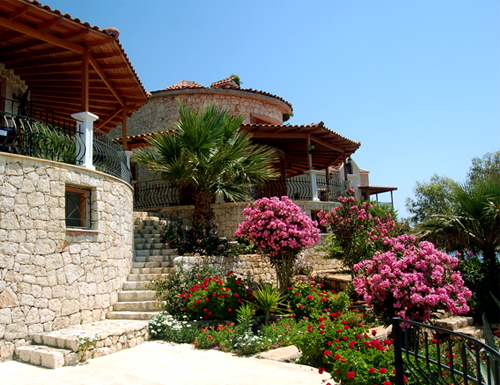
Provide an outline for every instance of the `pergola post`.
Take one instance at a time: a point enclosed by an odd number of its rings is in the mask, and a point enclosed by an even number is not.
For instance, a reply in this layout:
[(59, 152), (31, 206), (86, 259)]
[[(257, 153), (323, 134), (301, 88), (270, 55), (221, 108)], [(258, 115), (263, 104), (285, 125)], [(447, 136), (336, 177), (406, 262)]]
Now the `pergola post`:
[[(93, 165), (93, 122), (97, 120), (98, 116), (87, 111), (76, 113), (71, 115), (77, 122), (77, 130), (83, 141), (76, 140), (76, 147), (77, 145), (76, 152), (78, 154), (84, 152), (83, 162), (81, 166), (90, 170), (95, 170), (95, 167)], [(84, 147), (82, 150), (82, 144)]]

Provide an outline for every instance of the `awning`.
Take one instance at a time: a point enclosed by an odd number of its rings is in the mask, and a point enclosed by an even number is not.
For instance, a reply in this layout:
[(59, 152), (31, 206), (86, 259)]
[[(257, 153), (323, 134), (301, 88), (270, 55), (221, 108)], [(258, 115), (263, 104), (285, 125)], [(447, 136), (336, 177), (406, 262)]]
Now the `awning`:
[(88, 110), (100, 117), (94, 124), (94, 127), (107, 132), (147, 102), (147, 94), (118, 39), (119, 32), (115, 28), (103, 29), (82, 22), (36, 1), (16, 0), (2, 0), (0, 7), (0, 63), (4, 63), (7, 69), (11, 70), (24, 81), (29, 88), (31, 101), (37, 106), (66, 115)]

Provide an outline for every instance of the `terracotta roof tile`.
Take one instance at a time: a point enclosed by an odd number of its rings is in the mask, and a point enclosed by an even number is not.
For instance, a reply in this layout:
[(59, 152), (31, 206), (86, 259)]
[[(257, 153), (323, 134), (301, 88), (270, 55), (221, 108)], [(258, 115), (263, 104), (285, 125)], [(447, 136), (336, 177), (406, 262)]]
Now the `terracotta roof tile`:
[(173, 90), (192, 89), (198, 89), (207, 88), (195, 82), (186, 80), (182, 80), (170, 86), (158, 91), (152, 91), (152, 93), (163, 91)]
[(236, 77), (231, 76), (224, 79), (222, 79), (211, 84), (210, 88), (216, 88), (235, 89), (240, 89), (240, 86), (236, 83), (235, 78)]
[[(183, 80), (166, 88), (159, 90), (150, 92), (153, 94), (165, 91), (179, 90), (186, 89), (207, 89), (207, 88), (195, 82)], [(291, 111), (293, 111), (293, 107), (289, 102), (282, 98), (276, 95), (263, 91), (230, 87), (227, 87), (239, 91), (248, 92), (268, 96), (281, 101), (288, 105)], [(223, 79), (213, 83), (210, 88), (220, 88), (224, 89), (225, 87), (221, 85), (229, 79), (233, 77), (228, 77), (230, 78)]]
[(130, 68), (137, 80), (145, 95), (146, 91), (140, 79), (132, 65), (123, 47), (117, 38), (115, 38), (115, 32), (113, 28), (101, 29), (97, 26), (92, 26), (87, 22), (81, 22), (81, 20), (77, 18), (72, 18), (71, 15), (67, 14), (62, 15), (62, 12), (56, 9), (52, 10), (48, 5), (44, 5), (39, 2), (35, 0), (28, 0), (31, 4), (39, 8), (50, 12), (56, 15), (61, 16), (68, 20), (90, 29), (94, 30), (106, 35), (113, 37), (117, 43), (117, 44), (120, 49)]

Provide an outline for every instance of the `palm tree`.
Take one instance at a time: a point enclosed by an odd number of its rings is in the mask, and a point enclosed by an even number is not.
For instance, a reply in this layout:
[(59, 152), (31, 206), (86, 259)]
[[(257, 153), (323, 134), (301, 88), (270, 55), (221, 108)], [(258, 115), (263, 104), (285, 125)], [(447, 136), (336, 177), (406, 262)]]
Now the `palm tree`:
[(178, 182), (183, 186), (191, 186), (194, 191), (195, 204), (193, 218), (193, 226), (211, 232), (215, 231), (214, 212), (211, 205), (217, 194), (222, 194), (232, 201), (249, 200), (249, 186), (276, 177), (277, 173), (271, 168), (276, 159), (275, 150), (252, 144), (250, 135), (238, 130), (246, 117), (240, 114), (234, 115), (232, 111), (213, 105), (209, 105), (201, 109), (191, 107), (185, 104), (179, 103), (180, 120), (173, 124), (170, 130), (158, 133), (147, 141), (152, 147), (141, 149), (135, 153), (132, 160), (138, 163), (144, 164), (157, 173), (165, 180)]
[[(464, 185), (456, 185), (453, 189), (453, 198), (456, 204), (454, 213), (446, 215), (432, 215), (416, 227), (417, 235), (424, 239), (431, 241), (448, 252), (470, 250), (475, 254), (482, 254), (481, 273), (483, 278), (475, 294), (486, 312), (490, 313), (493, 309), (487, 304), (492, 302), (489, 292), (498, 295), (500, 287), (500, 268), (498, 257), (500, 250), (500, 180), (496, 178), (491, 178), (470, 182)], [(497, 312), (494, 319), (499, 319)]]

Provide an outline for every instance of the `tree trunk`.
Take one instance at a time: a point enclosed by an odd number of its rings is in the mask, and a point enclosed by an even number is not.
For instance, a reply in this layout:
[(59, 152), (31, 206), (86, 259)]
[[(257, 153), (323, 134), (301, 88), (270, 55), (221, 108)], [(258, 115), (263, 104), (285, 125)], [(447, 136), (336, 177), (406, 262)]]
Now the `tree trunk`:
[(291, 285), (292, 277), (293, 264), (297, 255), (297, 252), (288, 252), (286, 253), (280, 254), (271, 258), (271, 264), (275, 267), (277, 275), (278, 287), (284, 291)]
[(214, 218), (215, 218), (215, 214), (211, 206), (214, 197), (210, 194), (196, 190), (194, 193), (194, 200), (193, 227), (205, 231), (211, 235), (216, 235), (217, 230)]

